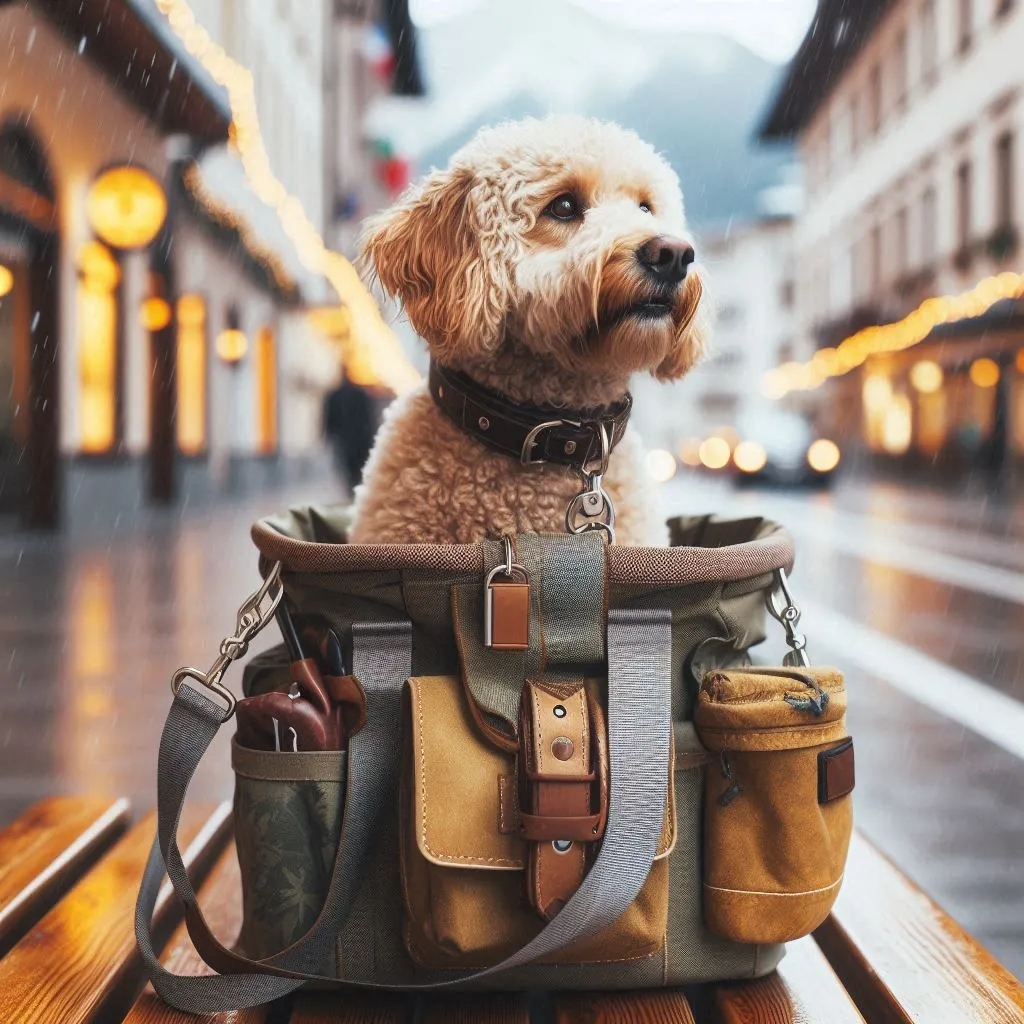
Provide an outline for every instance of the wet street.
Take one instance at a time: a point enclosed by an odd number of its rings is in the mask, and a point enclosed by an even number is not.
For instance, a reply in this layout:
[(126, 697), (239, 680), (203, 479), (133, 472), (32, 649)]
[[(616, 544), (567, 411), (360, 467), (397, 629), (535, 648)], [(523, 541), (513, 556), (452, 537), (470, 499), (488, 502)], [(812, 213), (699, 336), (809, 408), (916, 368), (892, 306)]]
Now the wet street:
[[(832, 495), (733, 490), (724, 484), (686, 476), (667, 485), (663, 495), (667, 511), (765, 515), (786, 524), (797, 538), (798, 558), (792, 581), (814, 662), (839, 664), (847, 673), (858, 765), (857, 814), (861, 829), (1015, 973), (1024, 976), (1024, 890), (1021, 865), (1024, 831), (1024, 505), (979, 495), (947, 495), (877, 483), (845, 482)], [(222, 636), (232, 628), (236, 605), (257, 584), (256, 553), (247, 535), (251, 520), (286, 503), (332, 500), (334, 487), (310, 483), (304, 493), (272, 494), (202, 512), (140, 515), (136, 520), (54, 539), (7, 534), (0, 543), (0, 824), (52, 792), (125, 794), (140, 808), (153, 802), (156, 744), (169, 699), (169, 673), (182, 663), (208, 668)], [(232, 787), (225, 733), (196, 780), (197, 799), (228, 798)], [(782, 657), (781, 630), (777, 630), (757, 660)], [(276, 642), (270, 628), (255, 648)]]

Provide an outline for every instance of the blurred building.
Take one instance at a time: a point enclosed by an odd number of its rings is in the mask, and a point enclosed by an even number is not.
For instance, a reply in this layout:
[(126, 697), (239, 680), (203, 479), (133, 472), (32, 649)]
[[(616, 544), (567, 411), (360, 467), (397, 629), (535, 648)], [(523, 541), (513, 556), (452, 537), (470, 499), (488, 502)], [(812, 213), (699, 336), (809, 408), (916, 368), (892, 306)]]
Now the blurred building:
[(794, 273), (792, 200), (780, 206), (763, 201), (764, 215), (755, 221), (705, 233), (699, 241), (699, 259), (706, 276), (706, 301), (713, 302), (717, 317), (708, 356), (680, 382), (667, 386), (639, 378), (633, 383), (637, 398), (635, 415), (646, 444), (675, 452), (685, 463), (696, 464), (700, 442), (710, 436), (722, 436), (734, 445), (739, 438), (739, 423), (754, 418), (767, 404), (759, 389), (763, 374), (780, 362), (794, 357)]
[[(0, 522), (51, 526), (63, 521), (113, 521), (150, 500), (197, 502), (227, 487), (254, 486), (318, 456), (320, 399), (337, 374), (337, 352), (307, 321), (304, 307), (326, 300), (324, 283), (307, 269), (274, 212), (257, 194), (260, 168), (244, 167), (228, 143), (233, 115), (227, 96), (150, 0), (24, 0), (0, 5), (0, 29), (7, 59), (0, 73), (0, 433)], [(327, 1), (271, 4), (247, 0), (195, 0), (192, 31), (251, 68), (269, 162), (314, 223), (324, 225), (326, 204), (322, 131)]]
[(791, 361), (765, 379), (767, 392), (826, 412), (836, 430), (885, 460), (955, 469), (985, 465), (998, 471), (1024, 452), (1024, 293), (1020, 233), (1024, 202), (1024, 61), (1024, 4), (1016, 0), (820, 0), (817, 14), (776, 95), (760, 135), (767, 140), (797, 137), (805, 169), (806, 206), (795, 228), (797, 346)]

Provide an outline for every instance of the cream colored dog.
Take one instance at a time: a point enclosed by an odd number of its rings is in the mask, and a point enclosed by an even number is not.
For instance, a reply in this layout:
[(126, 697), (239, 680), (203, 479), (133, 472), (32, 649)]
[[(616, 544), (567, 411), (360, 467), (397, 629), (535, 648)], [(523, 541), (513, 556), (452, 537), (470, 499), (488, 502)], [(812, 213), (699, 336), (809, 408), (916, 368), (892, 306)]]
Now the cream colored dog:
[[(704, 352), (707, 324), (677, 177), (651, 146), (615, 124), (561, 116), (519, 121), (481, 130), (450, 162), (405, 193), (393, 207), (369, 220), (363, 235), (363, 258), (387, 292), (401, 300), (412, 326), (426, 340), (433, 360), (518, 403), (556, 413), (606, 406), (624, 397), (631, 374), (646, 370), (662, 381), (681, 378)], [(566, 507), (582, 487), (580, 475), (566, 465), (528, 466), (488, 447), (447, 418), (424, 385), (393, 404), (387, 416), (357, 495), (352, 542), (469, 543), (511, 532), (564, 532)], [(611, 454), (604, 484), (616, 507), (618, 543), (651, 544), (663, 541), (663, 525), (654, 519), (637, 437), (629, 430)]]

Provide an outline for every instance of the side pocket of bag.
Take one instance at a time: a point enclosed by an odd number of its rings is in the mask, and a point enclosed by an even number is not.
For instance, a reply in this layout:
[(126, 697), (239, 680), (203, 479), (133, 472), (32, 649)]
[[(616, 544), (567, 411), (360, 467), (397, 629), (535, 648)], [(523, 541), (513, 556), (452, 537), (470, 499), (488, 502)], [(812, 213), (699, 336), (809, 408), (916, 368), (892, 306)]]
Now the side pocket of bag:
[(236, 845), (242, 880), (243, 923), (237, 946), (249, 957), (264, 958), (285, 948), (309, 931), (323, 905), (337, 851), (342, 820), (347, 762), (345, 751), (280, 752), (249, 749), (232, 740), (232, 765), (235, 772), (234, 816)]
[(810, 933), (826, 918), (840, 890), (852, 830), (853, 744), (845, 729), (845, 694), (841, 675), (830, 668), (781, 671), (761, 670), (709, 673), (702, 684), (695, 716), (698, 734), (715, 759), (706, 772), (703, 902), (706, 927), (725, 938), (747, 943), (787, 942)]

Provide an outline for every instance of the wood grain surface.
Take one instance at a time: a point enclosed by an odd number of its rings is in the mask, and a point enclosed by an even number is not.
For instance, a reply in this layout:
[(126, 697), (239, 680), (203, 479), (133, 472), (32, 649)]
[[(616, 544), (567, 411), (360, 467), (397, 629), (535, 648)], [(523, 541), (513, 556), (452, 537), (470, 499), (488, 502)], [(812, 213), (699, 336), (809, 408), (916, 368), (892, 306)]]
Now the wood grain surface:
[(527, 999), (521, 994), (488, 993), (423, 997), (419, 1019), (424, 1024), (529, 1024), (530, 1017)]
[(1024, 986), (860, 835), (853, 835), (845, 880), (832, 917), (814, 934), (837, 974), (872, 1024), (918, 1022), (925, 1024), (1022, 1024), (1024, 1020)]
[(716, 1024), (860, 1024), (863, 1019), (812, 938), (808, 936), (787, 945), (787, 953), (776, 972), (766, 977), (751, 981), (710, 986), (708, 993), (709, 1015)]
[(14, 938), (41, 916), (70, 885), (127, 828), (129, 811), (127, 801), (90, 798), (55, 797), (38, 803), (0, 832), (0, 955), (13, 944)]
[[(231, 945), (236, 939), (242, 923), (242, 900), (240, 871), (233, 841), (222, 854), (199, 891), (199, 902), (210, 927), (225, 945)], [(196, 1024), (196, 1016), (174, 1010), (162, 1002), (148, 983), (145, 989), (126, 1016), (126, 1024)], [(208, 975), (213, 973), (204, 963), (192, 945), (186, 927), (183, 923), (178, 926), (161, 955), (161, 962), (174, 973), (189, 975)], [(202, 1016), (203, 1024), (264, 1024), (268, 1017), (268, 1008), (262, 1007)]]
[[(149, 815), (133, 828), (93, 869), (0, 960), (0, 1020), (6, 1024), (76, 1024), (92, 1020), (106, 998), (139, 968), (133, 928), (133, 915), (138, 886), (155, 831), (155, 815)], [(179, 840), (186, 845), (183, 857), (189, 866), (222, 844), (230, 823), (230, 804), (225, 803), (213, 810), (196, 807), (183, 813)], [(157, 922), (165, 922), (173, 906), (169, 884), (165, 884), (157, 904)]]
[(555, 1024), (693, 1024), (694, 1018), (686, 996), (680, 990), (655, 990), (650, 991), (595, 993), (559, 993), (552, 996)]
[(341, 991), (303, 993), (298, 996), (288, 1024), (411, 1024), (414, 1018), (414, 1002), (411, 998), (398, 994), (375, 994)]

